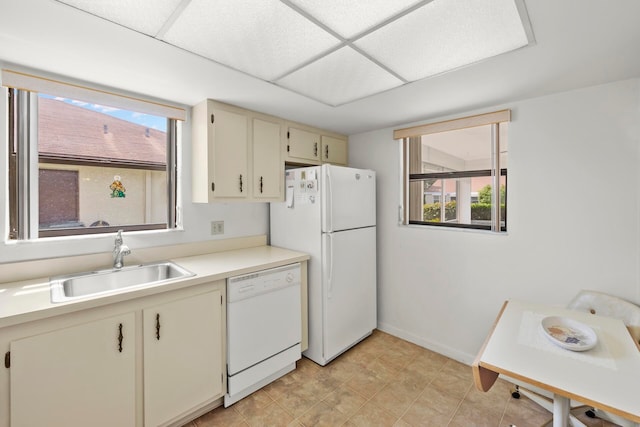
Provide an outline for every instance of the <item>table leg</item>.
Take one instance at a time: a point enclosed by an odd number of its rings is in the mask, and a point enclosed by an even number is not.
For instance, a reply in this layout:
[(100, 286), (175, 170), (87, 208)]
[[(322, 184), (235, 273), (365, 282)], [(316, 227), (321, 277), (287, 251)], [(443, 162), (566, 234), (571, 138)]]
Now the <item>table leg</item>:
[(553, 407), (553, 427), (567, 427), (568, 423), (570, 407), (570, 399), (566, 397), (554, 394)]

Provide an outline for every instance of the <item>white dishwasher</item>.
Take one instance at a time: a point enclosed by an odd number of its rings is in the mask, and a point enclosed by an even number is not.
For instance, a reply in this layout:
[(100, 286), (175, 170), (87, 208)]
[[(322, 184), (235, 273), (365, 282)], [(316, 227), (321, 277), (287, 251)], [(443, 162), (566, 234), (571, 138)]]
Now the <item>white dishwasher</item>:
[(285, 374), (295, 369), (295, 362), (301, 358), (301, 263), (297, 263), (227, 279), (227, 393), (224, 400), (225, 408)]

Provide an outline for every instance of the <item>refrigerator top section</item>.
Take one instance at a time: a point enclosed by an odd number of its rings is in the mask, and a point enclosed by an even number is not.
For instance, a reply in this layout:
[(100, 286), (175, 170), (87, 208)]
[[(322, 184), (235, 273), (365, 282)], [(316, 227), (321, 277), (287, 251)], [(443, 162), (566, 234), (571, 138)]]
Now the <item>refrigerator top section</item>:
[(322, 232), (332, 232), (372, 226), (376, 226), (376, 197), (375, 172), (371, 170), (350, 168), (331, 165), (320, 166), (286, 170), (286, 192), (285, 203), (288, 208), (294, 210), (319, 209), (321, 212)]

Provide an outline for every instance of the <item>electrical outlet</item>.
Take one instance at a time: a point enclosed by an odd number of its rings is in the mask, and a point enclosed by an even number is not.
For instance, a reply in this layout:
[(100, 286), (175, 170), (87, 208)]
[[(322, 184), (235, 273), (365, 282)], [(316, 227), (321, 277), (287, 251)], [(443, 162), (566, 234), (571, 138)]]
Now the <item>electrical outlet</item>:
[(211, 235), (215, 235), (224, 234), (224, 221), (212, 221), (211, 224)]

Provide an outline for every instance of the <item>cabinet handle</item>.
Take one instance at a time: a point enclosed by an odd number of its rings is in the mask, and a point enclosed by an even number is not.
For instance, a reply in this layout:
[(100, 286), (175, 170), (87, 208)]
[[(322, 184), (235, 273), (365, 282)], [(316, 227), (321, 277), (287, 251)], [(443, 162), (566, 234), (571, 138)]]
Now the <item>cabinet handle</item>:
[(242, 174), (240, 174), (239, 177), (239, 187), (241, 194), (243, 191), (243, 183)]
[(317, 157), (318, 155), (318, 144), (316, 141), (314, 144), (314, 156)]
[(119, 324), (118, 345), (118, 349), (120, 353), (123, 351), (123, 345), (122, 347), (123, 339), (123, 324), (121, 323)]
[(261, 175), (260, 179), (259, 184), (260, 193), (263, 193), (263, 178)]
[(160, 315), (158, 312), (156, 315), (156, 339), (159, 340), (160, 340), (160, 326), (161, 328), (160, 321)]
[(329, 157), (329, 147), (327, 144), (325, 147), (325, 159), (328, 159)]

